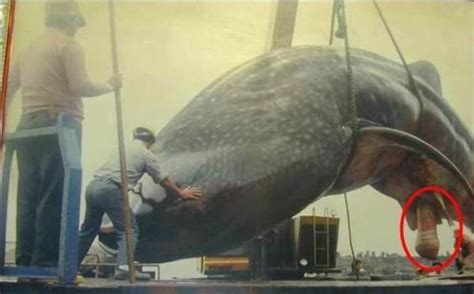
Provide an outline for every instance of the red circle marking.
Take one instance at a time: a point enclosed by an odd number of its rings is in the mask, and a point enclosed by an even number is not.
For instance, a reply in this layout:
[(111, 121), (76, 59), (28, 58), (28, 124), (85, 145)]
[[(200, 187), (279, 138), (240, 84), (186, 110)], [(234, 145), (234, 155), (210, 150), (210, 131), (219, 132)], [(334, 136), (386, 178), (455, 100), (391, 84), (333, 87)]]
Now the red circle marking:
[[(418, 268), (427, 272), (431, 272), (440, 271), (444, 269), (450, 265), (454, 260), (458, 254), (462, 243), (463, 231), (463, 216), (459, 205), (452, 195), (441, 187), (433, 186), (426, 186), (415, 191), (409, 198), (405, 204), (402, 211), (400, 222), (400, 238), (402, 245), (404, 251), (406, 256), (414, 266)], [(440, 265), (428, 267), (420, 263), (413, 257), (408, 248), (406, 243), (405, 236), (404, 222), (409, 208), (416, 198), (427, 192), (436, 192), (447, 198), (450, 202), (454, 208), (458, 221), (459, 227), (455, 247), (453, 252), (450, 256), (445, 262)]]

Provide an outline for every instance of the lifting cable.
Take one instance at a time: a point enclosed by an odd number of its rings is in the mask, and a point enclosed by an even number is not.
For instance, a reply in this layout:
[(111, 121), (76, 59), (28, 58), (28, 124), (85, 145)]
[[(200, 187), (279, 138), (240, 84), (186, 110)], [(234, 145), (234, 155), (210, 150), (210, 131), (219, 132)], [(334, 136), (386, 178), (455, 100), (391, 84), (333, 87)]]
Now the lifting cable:
[[(398, 44), (394, 37), (390, 28), (376, 0), (373, 0), (373, 3), (384, 26), (400, 58), (407, 73), (409, 85), (413, 91), (413, 93), (419, 102), (420, 108), (418, 120), (420, 122), (422, 122), (423, 113), (424, 109), (424, 104), (422, 99), (421, 92), (410, 69)], [(441, 204), (446, 214), (447, 219), (449, 224), (452, 225), (452, 220), (444, 206), (444, 203), (441, 199)], [(418, 123), (416, 133), (418, 133), (419, 128), (420, 130), (421, 123)]]
[[(357, 108), (354, 87), (352, 63), (350, 51), (350, 47), (345, 13), (344, 0), (334, 0), (331, 21), (331, 30), (330, 34), (329, 45), (332, 45), (333, 41), (333, 36), (344, 39), (347, 75), (347, 81), (349, 104), (349, 110), (348, 114), (350, 122), (351, 128), (353, 130), (351, 143), (353, 148), (357, 142), (358, 135), (357, 114)], [(409, 86), (419, 103), (420, 109), (418, 121), (422, 121), (421, 117), (423, 114), (424, 104), (422, 99), (420, 90), (400, 48), (376, 0), (372, 0), (374, 5), (383, 24), (385, 29), (391, 40), (407, 73)], [(355, 260), (352, 237), (349, 208), (346, 192), (344, 194), (347, 217), (349, 237), (351, 252), (353, 261), (352, 268), (353, 271), (356, 275), (358, 281), (359, 279), (358, 268), (357, 268), (359, 261)], [(338, 22), (338, 29), (336, 33), (334, 33), (334, 26), (336, 18)], [(420, 128), (420, 124), (418, 124), (418, 129)]]
[[(332, 45), (333, 40), (335, 19), (337, 19), (338, 25), (338, 29), (334, 36), (344, 39), (345, 55), (347, 75), (347, 90), (349, 101), (349, 110), (348, 114), (349, 118), (349, 123), (352, 130), (351, 141), (351, 153), (352, 153), (356, 145), (358, 137), (357, 112), (356, 98), (355, 96), (353, 75), (352, 62), (350, 48), (344, 4), (344, 0), (334, 0), (331, 22), (331, 29), (329, 45)], [(356, 260), (353, 247), (351, 225), (347, 194), (344, 193), (345, 204), (348, 224), (349, 239), (352, 258), (352, 272), (356, 275), (356, 279), (359, 280), (359, 269), (360, 261)]]
[[(335, 34), (336, 37), (344, 39), (345, 55), (347, 75), (347, 91), (349, 99), (349, 110), (348, 114), (350, 127), (351, 127), (353, 131), (352, 136), (352, 141), (353, 147), (357, 140), (357, 115), (356, 100), (354, 88), (353, 71), (352, 64), (351, 51), (349, 40), (344, 4), (344, 0), (335, 0), (335, 3), (333, 7), (332, 30), (333, 33), (334, 22), (336, 17), (338, 24), (338, 29)], [(330, 41), (332, 43), (332, 36)]]
[[(409, 85), (413, 91), (414, 94), (419, 101), (420, 109), (418, 121), (422, 121), (421, 118), (423, 113), (424, 105), (421, 97), (421, 93), (412, 73), (396, 40), (378, 4), (376, 0), (373, 0), (373, 3), (384, 26), (386, 31), (390, 38), (400, 58), (407, 73)], [(420, 125), (419, 123), (418, 128), (419, 130)]]
[(344, 198), (345, 202), (346, 212), (348, 226), (349, 240), (352, 258), (352, 264), (351, 269), (352, 267), (352, 272), (356, 275), (356, 279), (358, 280), (360, 279), (359, 274), (359, 270), (360, 270), (359, 266), (361, 262), (361, 261), (356, 259), (355, 256), (352, 239), (351, 223), (350, 218), (350, 214), (348, 202), (347, 193), (344, 193)]

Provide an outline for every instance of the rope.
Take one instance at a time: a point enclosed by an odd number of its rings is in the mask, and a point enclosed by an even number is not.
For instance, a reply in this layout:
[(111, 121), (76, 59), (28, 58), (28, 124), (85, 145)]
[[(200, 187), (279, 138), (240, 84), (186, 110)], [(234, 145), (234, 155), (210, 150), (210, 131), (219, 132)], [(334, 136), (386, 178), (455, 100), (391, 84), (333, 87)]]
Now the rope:
[(359, 280), (359, 273), (357, 269), (356, 270), (356, 266), (358, 262), (355, 258), (355, 256), (352, 239), (352, 234), (350, 216), (349, 207), (348, 202), (347, 195), (348, 194), (344, 193), (344, 196), (346, 211), (348, 226), (349, 239), (351, 252), (353, 261), (352, 268), (354, 272), (356, 275), (357, 280)]
[[(338, 26), (338, 30), (335, 34), (336, 37), (340, 38), (344, 38), (345, 48), (345, 54), (347, 73), (346, 77), (347, 79), (347, 93), (349, 100), (348, 110), (346, 113), (346, 119), (345, 124), (349, 122), (349, 126), (352, 130), (351, 138), (348, 143), (349, 153), (347, 154), (346, 159), (339, 169), (335, 182), (336, 182), (350, 164), (350, 160), (355, 153), (358, 136), (357, 112), (355, 92), (353, 82), (353, 74), (351, 58), (349, 38), (348, 37), (346, 19), (344, 9), (344, 4), (343, 0), (334, 0), (333, 11), (333, 17), (331, 21), (331, 35), (334, 34), (334, 23), (337, 15)], [(330, 46), (332, 43), (332, 36), (330, 39)]]
[(350, 49), (350, 45), (347, 27), (346, 17), (345, 12), (344, 0), (335, 0), (333, 15), (334, 14), (337, 16), (338, 26), (338, 31), (336, 32), (336, 36), (344, 39), (345, 54), (347, 75), (347, 91), (349, 99), (349, 109), (348, 114), (350, 127), (351, 127), (353, 131), (352, 136), (352, 145), (354, 146), (357, 141), (357, 110), (355, 93), (354, 88), (352, 61)]
[[(348, 110), (349, 124), (353, 131), (351, 137), (351, 154), (355, 149), (358, 137), (357, 114), (356, 96), (355, 95), (352, 62), (348, 32), (345, 11), (344, 0), (334, 0), (331, 24), (331, 34), (329, 42), (329, 45), (332, 45), (334, 30), (335, 17), (337, 16), (338, 26), (338, 31), (335, 33), (336, 37), (344, 39), (345, 55), (347, 75), (347, 92), (349, 100)], [(360, 261), (356, 260), (353, 246), (349, 207), (346, 193), (344, 193), (345, 204), (348, 224), (349, 239), (352, 258), (352, 269), (356, 276), (356, 280), (360, 280), (358, 266)]]
[(420, 108), (420, 112), (419, 116), (418, 121), (422, 121), (421, 119), (424, 107), (424, 104), (421, 97), (421, 93), (417, 84), (410, 69), (398, 44), (379, 6), (376, 0), (373, 0), (373, 3), (391, 40), (400, 58), (407, 73), (409, 84), (419, 102)]
[[(335, 17), (337, 16), (338, 26), (338, 31), (335, 33), (336, 37), (342, 38), (344, 39), (347, 76), (347, 91), (349, 99), (349, 112), (348, 110), (349, 123), (353, 131), (351, 143), (353, 148), (351, 149), (353, 151), (358, 138), (357, 113), (357, 107), (355, 94), (352, 63), (345, 11), (344, 0), (334, 0), (331, 22), (331, 30), (329, 42), (329, 45), (332, 45), (334, 32)], [(421, 117), (422, 117), (424, 106), (418, 86), (414, 78), (404, 57), (380, 8), (375, 0), (372, 1), (382, 21), (387, 32), (391, 39), (407, 73), (409, 85), (410, 86), (419, 102), (420, 108), (420, 112), (418, 120), (422, 121)], [(346, 193), (344, 193), (345, 204), (347, 217), (350, 247), (353, 261), (352, 268), (353, 271), (356, 275), (357, 280), (360, 280), (358, 268), (360, 261), (356, 260), (353, 245), (349, 206)]]

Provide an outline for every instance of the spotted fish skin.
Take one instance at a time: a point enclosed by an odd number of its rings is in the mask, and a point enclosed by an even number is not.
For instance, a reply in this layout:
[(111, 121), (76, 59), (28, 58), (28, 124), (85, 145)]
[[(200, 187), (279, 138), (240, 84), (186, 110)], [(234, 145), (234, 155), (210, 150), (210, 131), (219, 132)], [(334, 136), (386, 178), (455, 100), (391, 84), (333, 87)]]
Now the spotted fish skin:
[[(373, 182), (382, 173), (400, 162), (405, 154), (387, 155), (387, 165), (364, 166), (362, 178), (355, 178), (349, 174), (336, 183), (338, 175), (345, 163), (354, 159), (365, 161), (350, 152), (351, 132), (348, 126), (350, 121), (344, 55), (334, 48), (307, 46), (273, 51), (235, 68), (207, 87), (174, 117), (157, 136), (157, 142), (152, 148), (164, 170), (176, 181), (185, 186), (198, 186), (204, 190), (200, 201), (175, 201), (170, 197), (150, 211), (139, 216), (140, 238), (136, 255), (142, 261), (163, 261), (215, 253), (234, 247), (278, 223), (296, 214), (319, 197), (332, 193), (354, 189)], [(411, 132), (415, 129), (420, 110), (416, 99), (407, 88), (406, 74), (400, 64), (366, 51), (353, 50), (353, 60), (358, 116), (374, 123)], [(146, 196), (151, 198), (164, 193), (160, 187), (145, 181)]]

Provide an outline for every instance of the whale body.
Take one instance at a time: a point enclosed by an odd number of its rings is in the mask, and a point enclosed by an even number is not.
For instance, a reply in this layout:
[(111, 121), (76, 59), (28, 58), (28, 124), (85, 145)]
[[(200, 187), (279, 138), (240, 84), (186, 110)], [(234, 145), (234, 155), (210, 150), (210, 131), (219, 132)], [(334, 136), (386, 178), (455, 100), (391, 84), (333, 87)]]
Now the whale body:
[[(152, 200), (137, 206), (140, 238), (136, 252), (138, 260), (158, 262), (216, 253), (232, 248), (296, 214), (320, 197), (350, 191), (368, 185), (403, 204), (411, 193), (423, 185), (439, 185), (450, 191), (461, 204), (467, 227), (474, 228), (474, 204), (472, 192), (474, 181), (473, 136), (442, 97), (440, 79), (434, 65), (424, 61), (410, 65), (421, 94), (420, 100), (414, 94), (402, 65), (371, 52), (355, 49), (351, 51), (354, 76), (358, 129), (351, 127), (350, 101), (347, 92), (347, 75), (344, 52), (332, 47), (305, 46), (276, 50), (256, 58), (230, 71), (206, 87), (159, 132), (156, 143), (151, 150), (158, 157), (161, 168), (182, 186), (198, 186), (204, 191), (200, 200), (181, 200), (165, 191), (146, 177), (142, 180), (144, 198)], [(456, 215), (447, 202), (428, 196), (412, 207), (406, 218), (412, 230), (420, 229), (427, 220), (417, 212), (417, 207), (428, 206), (436, 222)], [(436, 150), (434, 155), (426, 150)]]

